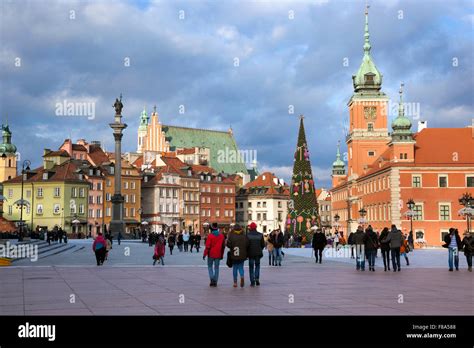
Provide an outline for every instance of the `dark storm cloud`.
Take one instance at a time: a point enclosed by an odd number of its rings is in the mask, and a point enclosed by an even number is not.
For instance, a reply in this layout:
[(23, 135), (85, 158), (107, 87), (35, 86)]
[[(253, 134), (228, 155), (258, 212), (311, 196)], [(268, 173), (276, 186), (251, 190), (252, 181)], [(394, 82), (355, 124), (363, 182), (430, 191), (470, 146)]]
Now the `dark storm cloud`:
[[(1, 26), (1, 117), (8, 116), (14, 135), (13, 139), (23, 157), (39, 164), (43, 147), (56, 148), (68, 137), (102, 141), (112, 150), (112, 137), (108, 124), (113, 116), (112, 104), (115, 97), (123, 92), (125, 121), (129, 126), (124, 135), (124, 151), (135, 151), (138, 115), (145, 105), (149, 112), (155, 103), (163, 123), (226, 130), (231, 124), (240, 147), (257, 151), (260, 166), (286, 178), (291, 174), (299, 114), (306, 114), (305, 123), (317, 184), (328, 186), (337, 141), (344, 139), (348, 115), (346, 104), (352, 92), (352, 78), (362, 59), (364, 1), (221, 1), (144, 1), (60, 2), (48, 1), (2, 1)], [(370, 11), (370, 27), (373, 58), (384, 76), (384, 91), (396, 102), (399, 82), (405, 82), (406, 99), (420, 104), (421, 118), (429, 120), (429, 127), (462, 127), (470, 123), (473, 112), (473, 51), (472, 40), (473, 14), (468, 1), (393, 1), (373, 2)], [(95, 118), (55, 116), (55, 104), (64, 100), (95, 102)], [(21, 58), (21, 67), (14, 67), (16, 57)], [(187, 112), (181, 115), (178, 111), (182, 104)], [(290, 105), (294, 106), (294, 114), (287, 113)], [(130, 59), (130, 67), (123, 66), (126, 59)], [(239, 67), (234, 66), (235, 58), (239, 58)], [(349, 66), (342, 65), (346, 58)]]

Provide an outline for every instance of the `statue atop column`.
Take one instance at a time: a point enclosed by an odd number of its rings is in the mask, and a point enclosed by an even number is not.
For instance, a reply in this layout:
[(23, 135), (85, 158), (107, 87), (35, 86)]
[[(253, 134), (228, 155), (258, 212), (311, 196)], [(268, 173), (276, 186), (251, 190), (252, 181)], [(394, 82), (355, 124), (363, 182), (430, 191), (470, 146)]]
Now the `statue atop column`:
[(122, 97), (122, 94), (120, 94), (120, 99), (118, 98), (116, 98), (116, 100), (113, 106), (115, 108), (116, 114), (117, 115), (121, 115), (121, 112), (123, 108), (123, 105), (121, 101)]

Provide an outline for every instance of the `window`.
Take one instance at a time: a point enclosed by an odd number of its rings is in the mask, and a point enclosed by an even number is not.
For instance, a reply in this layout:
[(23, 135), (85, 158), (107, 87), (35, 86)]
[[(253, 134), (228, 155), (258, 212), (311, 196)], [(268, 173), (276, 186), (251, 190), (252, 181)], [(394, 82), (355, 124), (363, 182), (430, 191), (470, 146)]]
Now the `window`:
[(220, 210), (218, 209), (216, 209), (215, 215), (216, 217), (220, 217)]
[(44, 172), (43, 175), (42, 179), (43, 177), (43, 180), (48, 180), (48, 172)]
[(85, 209), (84, 208), (84, 204), (80, 204), (79, 207), (79, 214), (84, 214)]
[(127, 217), (128, 217), (128, 208), (124, 208), (124, 216)]
[(110, 193), (106, 193), (106, 201), (111, 201), (111, 194)]
[[(210, 197), (206, 197), (206, 199), (207, 203), (211, 203)], [(217, 198), (218, 198), (218, 197), (217, 196)]]
[(447, 175), (439, 175), (438, 178), (439, 187), (441, 188), (445, 188), (448, 187), (448, 179)]
[(131, 196), (131, 201), (132, 203), (136, 203), (136, 196), (137, 195), (133, 194)]
[(13, 189), (8, 189), (8, 198), (13, 198)]
[(178, 197), (178, 190), (177, 189), (173, 189), (173, 197), (176, 198)]
[(267, 207), (265, 200), (262, 204), (264, 209), (265, 207), (266, 209), (266, 205)]
[(248, 202), (248, 207), (251, 208), (252, 206), (252, 202)]
[(108, 186), (106, 187), (111, 187), (111, 180), (107, 180), (106, 185)]
[(124, 189), (128, 189), (129, 188), (129, 184), (128, 181), (124, 181)]
[(257, 208), (260, 208), (261, 206), (261, 202), (257, 202)]
[(267, 220), (267, 214), (265, 213), (263, 213), (263, 220)]
[(8, 215), (12, 215), (12, 211), (13, 211), (11, 204), (9, 207), (8, 205)]
[(61, 206), (57, 203), (53, 205), (53, 214), (55, 215), (59, 215), (61, 212)]
[(43, 188), (39, 187), (38, 189), (37, 187), (37, 197), (43, 197)]
[(135, 189), (136, 187), (136, 185), (134, 181), (132, 181), (131, 184), (131, 189)]
[(448, 204), (440, 204), (439, 207), (439, 216), (440, 220), (450, 220), (450, 205)]
[(373, 123), (368, 123), (368, 131), (370, 132), (374, 131), (374, 127)]
[(415, 221), (419, 221), (423, 220), (423, 205), (419, 204), (415, 204), (413, 210), (415, 214), (413, 217), (414, 222)]
[(206, 211), (203, 209), (201, 212), (201, 216), (204, 216), (202, 217), (206, 216)]
[(43, 213), (43, 206), (42, 204), (38, 204), (37, 206), (37, 210), (36, 211), (38, 215), (42, 215)]
[(26, 198), (31, 198), (31, 192), (33, 191), (29, 190), (26, 190)]
[(111, 209), (112, 208), (108, 207), (106, 209), (106, 216), (109, 217), (111, 216)]
[(248, 219), (249, 221), (252, 220), (252, 212), (248, 212)]
[(261, 214), (259, 213), (257, 213), (257, 220), (261, 220)]
[(93, 209), (89, 209), (88, 212), (89, 218), (93, 218), (94, 217), (94, 213)]
[(370, 157), (374, 157), (375, 155), (375, 151), (368, 151), (368, 156)]
[(202, 196), (201, 199), (201, 203), (206, 203), (206, 197)]
[(444, 241), (445, 236), (449, 234), (449, 230), (441, 230), (441, 242), (445, 242)]
[(125, 194), (124, 197), (125, 203), (129, 203), (129, 198), (128, 194)]
[(229, 188), (229, 193), (233, 193), (233, 188)]
[(97, 196), (96, 199), (97, 204), (102, 204), (102, 196)]
[(412, 175), (412, 187), (416, 188), (420, 188), (422, 184), (421, 179), (421, 175)]
[(229, 216), (232, 217), (233, 217), (233, 210), (229, 210)]
[(135, 215), (135, 208), (130, 208), (130, 213), (131, 217), (134, 217)]
[(73, 197), (77, 197), (77, 189), (76, 187), (72, 187), (71, 190), (71, 196)]
[(466, 186), (469, 187), (474, 187), (474, 176), (467, 176), (466, 179)]
[(99, 191), (103, 190), (102, 189), (102, 183), (100, 182), (97, 183), (97, 188), (95, 188)]
[(173, 206), (174, 212), (177, 213), (178, 213), (178, 205), (175, 203)]
[(216, 193), (220, 193), (220, 188), (218, 185), (215, 190)]

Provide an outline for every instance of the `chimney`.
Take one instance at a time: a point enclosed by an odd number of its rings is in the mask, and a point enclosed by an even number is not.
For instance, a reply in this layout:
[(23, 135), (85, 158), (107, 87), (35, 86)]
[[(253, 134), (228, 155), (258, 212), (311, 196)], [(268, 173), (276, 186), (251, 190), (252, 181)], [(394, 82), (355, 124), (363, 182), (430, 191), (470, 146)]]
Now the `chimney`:
[(427, 122), (426, 120), (422, 121), (424, 120), (420, 121), (418, 121), (418, 132), (420, 132), (424, 129), (427, 128)]

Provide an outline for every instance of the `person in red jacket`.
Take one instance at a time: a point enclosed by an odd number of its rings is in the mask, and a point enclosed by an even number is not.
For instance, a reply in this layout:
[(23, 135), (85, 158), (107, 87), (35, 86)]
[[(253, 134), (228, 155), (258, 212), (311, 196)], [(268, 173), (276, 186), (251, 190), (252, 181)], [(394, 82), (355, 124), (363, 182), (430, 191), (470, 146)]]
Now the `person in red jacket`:
[(162, 231), (161, 233), (157, 238), (156, 244), (155, 245), (153, 258), (154, 260), (153, 265), (155, 265), (157, 261), (164, 265), (165, 247), (166, 243), (165, 239), (164, 234)]
[(203, 261), (208, 256), (208, 269), (210, 280), (210, 287), (216, 287), (217, 285), (219, 273), (219, 264), (221, 259), (222, 261), (225, 245), (225, 240), (224, 235), (220, 233), (218, 227), (217, 223), (211, 223), (211, 232), (208, 236), (205, 247), (203, 258)]
[(92, 249), (94, 252), (96, 257), (97, 265), (98, 266), (103, 265), (104, 261), (105, 261), (106, 249), (107, 244), (101, 232), (99, 232), (92, 245)]

